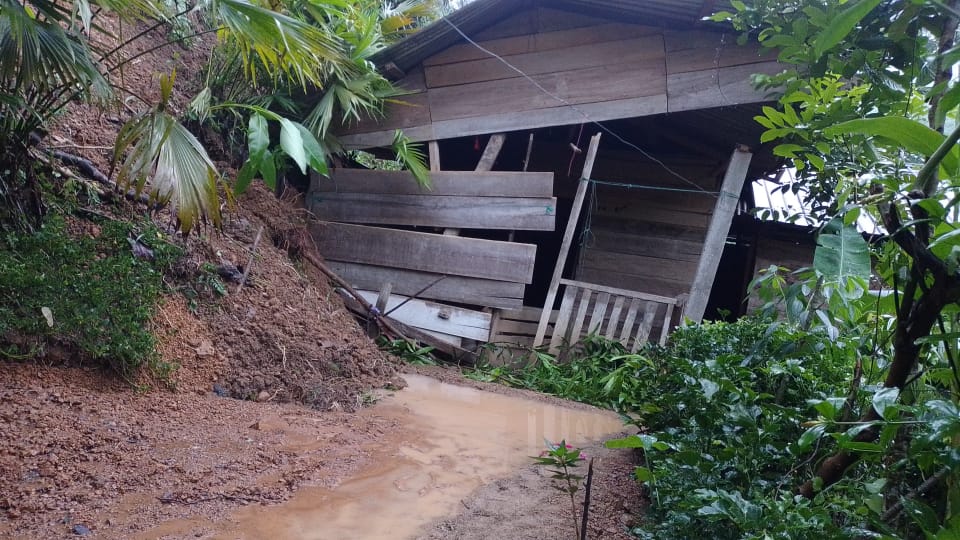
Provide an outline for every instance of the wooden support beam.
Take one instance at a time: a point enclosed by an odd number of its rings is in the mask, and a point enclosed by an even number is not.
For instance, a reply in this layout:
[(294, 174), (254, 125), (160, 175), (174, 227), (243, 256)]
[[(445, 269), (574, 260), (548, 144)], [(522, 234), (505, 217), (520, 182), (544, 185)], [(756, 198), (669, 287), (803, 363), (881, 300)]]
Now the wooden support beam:
[(583, 203), (590, 184), (589, 180), (595, 161), (601, 134), (598, 133), (591, 138), (577, 191), (573, 201), (570, 215), (562, 241), (558, 257), (548, 290), (546, 299), (533, 344), (534, 349), (542, 345), (548, 325), (548, 319), (557, 295), (566, 259), (573, 241)]
[(437, 141), (429, 141), (428, 144), (430, 172), (437, 172), (441, 171), (439, 144)]
[(734, 214), (736, 210), (752, 156), (751, 152), (746, 147), (739, 147), (734, 150), (725, 175), (720, 192), (709, 226), (688, 301), (685, 305), (684, 316), (698, 324), (702, 319), (707, 305)]

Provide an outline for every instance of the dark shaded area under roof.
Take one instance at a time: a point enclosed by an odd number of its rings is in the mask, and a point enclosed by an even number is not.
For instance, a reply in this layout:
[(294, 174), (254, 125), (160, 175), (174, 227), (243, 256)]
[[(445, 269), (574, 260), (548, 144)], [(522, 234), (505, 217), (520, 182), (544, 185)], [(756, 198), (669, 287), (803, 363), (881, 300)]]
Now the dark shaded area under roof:
[[(513, 13), (535, 7), (545, 7), (595, 17), (609, 17), (619, 21), (678, 29), (690, 28), (710, 24), (702, 21), (703, 17), (721, 9), (728, 2), (712, 0), (476, 0), (448, 16), (449, 21), (469, 36), (478, 32)], [(461, 37), (451, 25), (442, 20), (438, 20), (410, 37), (380, 52), (372, 57), (375, 64), (381, 67), (392, 64), (405, 72), (426, 58), (462, 41)]]

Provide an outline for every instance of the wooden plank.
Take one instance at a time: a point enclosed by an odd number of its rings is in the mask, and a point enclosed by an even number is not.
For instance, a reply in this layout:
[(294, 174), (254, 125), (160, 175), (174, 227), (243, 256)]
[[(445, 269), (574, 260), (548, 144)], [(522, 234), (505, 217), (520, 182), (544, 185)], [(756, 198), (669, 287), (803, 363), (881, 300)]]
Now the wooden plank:
[(308, 208), (319, 220), (349, 223), (399, 225), (477, 229), (537, 230), (551, 231), (555, 229), (556, 198), (463, 197), (423, 195), (364, 194), (342, 193), (314, 193), (309, 200)]
[[(543, 312), (543, 308), (525, 306), (519, 309), (500, 309), (500, 315), (502, 319), (505, 319), (537, 323)], [(555, 322), (557, 318), (558, 310), (550, 310), (550, 322)]]
[[(571, 211), (561, 244), (557, 260), (545, 300), (544, 314), (539, 321), (539, 326), (534, 341), (534, 347), (538, 347), (543, 341), (547, 324), (546, 313), (553, 307), (561, 280), (564, 266), (577, 228), (584, 199), (590, 184), (589, 180), (597, 154), (601, 134), (597, 133), (591, 138), (576, 195), (572, 203)], [(551, 340), (551, 351), (554, 345)]]
[[(417, 328), (408, 326), (398, 321), (389, 318), (393, 325), (408, 338), (425, 345), (433, 346), (438, 351), (449, 355), (455, 360), (461, 360), (472, 364), (476, 362), (477, 357), (475, 353), (466, 350), (445, 339), (439, 339), (435, 334), (423, 331)], [(369, 315), (360, 303), (344, 290), (339, 288), (335, 290), (342, 299), (345, 306), (351, 311), (362, 317), (366, 317)]]
[(609, 340), (614, 339), (620, 320), (620, 316), (626, 297), (619, 295), (617, 295), (612, 309), (606, 331), (604, 337)]
[(597, 295), (597, 299), (594, 305), (594, 309), (589, 322), (587, 332), (589, 334), (600, 334), (604, 320), (604, 316), (608, 306), (610, 298), (610, 293), (602, 292)]
[[(569, 47), (561, 49), (512, 55), (504, 58), (513, 66), (530, 76), (541, 75), (616, 64), (625, 66), (633, 63), (654, 59), (662, 62), (665, 56), (662, 35), (648, 35), (627, 39), (588, 44), (571, 43)], [(426, 81), (428, 88), (435, 88), (487, 81), (493, 81), (517, 77), (517, 72), (500, 60), (489, 56), (485, 58), (425, 68)]]
[[(549, 343), (549, 351), (554, 352), (558, 351), (567, 333), (569, 323), (576, 298), (580, 290), (575, 287), (566, 287), (564, 293), (556, 322), (554, 326), (554, 330)], [(547, 316), (543, 314), (538, 324), (538, 328), (533, 343), (533, 348), (539, 347), (545, 337), (547, 325), (543, 322)]]
[(674, 308), (673, 306), (667, 306), (663, 322), (659, 339), (659, 345), (665, 345), (671, 328), (671, 325)]
[(662, 276), (668, 276), (672, 280), (682, 282), (692, 282), (697, 273), (698, 261), (685, 261), (610, 252), (596, 249), (587, 249), (582, 259), (582, 268), (617, 271), (625, 275), (631, 275), (651, 277)]
[(459, 237), (452, 237), (425, 233), (329, 222), (318, 222), (310, 227), (319, 251), (328, 260), (385, 266), (443, 274), (525, 283), (531, 283), (536, 252), (536, 245)]
[(752, 155), (748, 150), (738, 147), (734, 151), (726, 172), (717, 205), (712, 218), (693, 283), (690, 290), (690, 296), (684, 310), (684, 316), (695, 322), (700, 322), (705, 311), (733, 217), (735, 213), (745, 181)]
[(601, 270), (584, 268), (578, 276), (578, 279), (617, 288), (623, 288), (642, 291), (659, 296), (674, 297), (689, 293), (691, 281), (672, 280), (669, 276), (641, 276), (626, 274), (614, 269)]
[[(456, 276), (448, 276), (437, 282), (441, 274), (334, 261), (327, 261), (330, 269), (339, 275), (354, 287), (362, 289), (374, 289), (387, 281), (392, 281), (394, 294), (417, 295), (421, 298), (508, 309), (517, 309), (523, 307), (524, 285), (517, 283)], [(427, 290), (423, 289), (432, 284)]]
[(675, 260), (697, 263), (703, 242), (677, 240), (667, 237), (649, 237), (637, 236), (619, 232), (606, 230), (592, 226), (593, 242), (586, 253), (594, 249), (607, 252)]
[[(762, 91), (755, 90), (751, 81), (751, 76), (758, 73), (775, 74), (783, 70), (783, 66), (776, 62), (764, 62), (753, 64), (672, 74), (667, 76), (667, 84), (669, 100), (668, 106), (669, 112), (674, 112), (751, 103), (760, 103), (772, 101), (772, 97)], [(433, 101), (431, 96), (431, 107)]]
[[(577, 111), (558, 102), (555, 107), (527, 111), (509, 112), (501, 112), (484, 116), (434, 122), (433, 124), (404, 129), (404, 134), (413, 141), (417, 142), (439, 138), (443, 139), (492, 133), (532, 129), (581, 123), (585, 121), (584, 115), (595, 121), (603, 121), (659, 114), (667, 112), (667, 93), (657, 95), (592, 103), (577, 104)], [(389, 145), (392, 141), (394, 133), (392, 129), (372, 133), (341, 136), (340, 140), (346, 149), (358, 149)]]
[(422, 329), (418, 329), (423, 333), (427, 335), (431, 336), (437, 340), (451, 345), (457, 347), (462, 347), (463, 342), (463, 338), (460, 337)]
[[(429, 164), (431, 173), (439, 172), (441, 168), (439, 145), (438, 141), (428, 141)], [(433, 179), (431, 174), (431, 186)]]
[[(389, 313), (389, 317), (408, 325), (425, 330), (482, 341), (486, 341), (489, 337), (491, 314), (407, 297), (395, 294), (390, 296), (384, 314)], [(378, 292), (359, 290), (357, 292), (369, 302), (376, 301)]]
[(641, 304), (641, 300), (637, 298), (633, 298), (630, 303), (623, 325), (622, 329), (619, 336), (618, 341), (626, 346), (630, 337), (634, 330), (634, 324)]
[[(461, 118), (493, 115), (506, 112), (517, 112), (556, 107), (560, 104), (554, 95), (572, 104), (582, 104), (641, 97), (661, 95), (667, 92), (667, 86), (663, 58), (650, 58), (623, 65), (588, 68), (534, 76), (531, 78), (553, 96), (544, 92), (525, 78), (521, 77), (434, 88), (429, 91), (430, 115), (434, 122)], [(611, 72), (617, 72), (617, 77), (611, 77)]]
[(424, 195), (480, 197), (523, 197), (544, 198), (553, 196), (553, 172), (507, 172), (439, 171), (431, 173), (431, 185), (429, 189), (421, 188), (408, 171), (385, 171), (365, 169), (348, 169), (340, 168), (334, 170), (329, 179), (313, 175), (310, 192), (328, 193), (333, 192), (404, 195)]
[(580, 281), (563, 279), (561, 283), (566, 285), (589, 289), (598, 292), (604, 292), (613, 295), (625, 296), (631, 298), (637, 298), (646, 301), (650, 301), (672, 305), (674, 305), (679, 301), (675, 298), (651, 294), (645, 292), (623, 289), (591, 283), (587, 283)]
[[(506, 57), (512, 55), (565, 48), (575, 44), (590, 44), (639, 37), (663, 32), (660, 28), (624, 23), (608, 23), (589, 27), (549, 32), (543, 32), (520, 36), (478, 42), (482, 47), (495, 54)], [(427, 67), (489, 58), (489, 54), (469, 43), (452, 46), (424, 60), (423, 65)]]
[(708, 47), (688, 49), (666, 53), (666, 68), (668, 74), (680, 73), (758, 63), (774, 60), (770, 55), (761, 56), (761, 52), (770, 50), (755, 46), (737, 46), (733, 37), (728, 35), (726, 44), (722, 45), (718, 38), (716, 43)]
[(638, 350), (640, 346), (647, 342), (659, 305), (654, 302), (646, 302), (644, 306), (644, 313), (642, 322), (639, 326), (630, 352), (634, 353)]
[(491, 135), (486, 145), (483, 153), (475, 169), (475, 172), (486, 172), (492, 169), (505, 141), (505, 135), (501, 133)]
[(593, 291), (586, 289), (580, 289), (579, 305), (572, 323), (569, 338), (569, 344), (572, 345), (579, 342), (589, 305), (593, 296)]

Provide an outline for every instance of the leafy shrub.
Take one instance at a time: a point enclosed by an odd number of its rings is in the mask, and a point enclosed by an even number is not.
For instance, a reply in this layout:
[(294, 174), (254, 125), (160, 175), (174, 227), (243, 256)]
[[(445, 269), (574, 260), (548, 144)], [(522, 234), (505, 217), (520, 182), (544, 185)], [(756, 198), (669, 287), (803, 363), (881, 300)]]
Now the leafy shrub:
[[(99, 226), (100, 233), (94, 237), (84, 234), (70, 235), (63, 217), (52, 215), (35, 234), (10, 234), (0, 240), (0, 333), (1, 353), (9, 357), (43, 357), (53, 345), (65, 348), (80, 360), (90, 360), (108, 366), (126, 377), (155, 358), (155, 341), (148, 327), (156, 302), (163, 289), (162, 271), (180, 251), (166, 242), (152, 224), (137, 226), (119, 221), (106, 221)], [(139, 228), (141, 241), (152, 249), (155, 258), (151, 261), (133, 256), (130, 242)]]
[[(858, 364), (864, 364), (859, 335), (834, 339), (826, 332), (807, 332), (790, 325), (759, 319), (745, 319), (732, 323), (708, 323), (676, 330), (668, 347), (649, 346), (638, 354), (625, 354), (621, 345), (589, 338), (571, 362), (561, 364), (542, 352), (536, 365), (520, 369), (482, 368), (471, 375), (618, 409), (640, 428), (639, 434), (607, 443), (612, 447), (641, 449), (644, 458), (635, 475), (647, 488), (652, 503), (642, 525), (633, 531), (638, 537), (651, 539), (714, 538), (718, 539), (891, 538), (936, 537), (959, 496), (924, 499), (915, 493), (916, 487), (939, 471), (958, 470), (960, 454), (955, 442), (960, 436), (960, 411), (954, 403), (918, 394), (939, 394), (935, 387), (917, 384), (915, 405), (904, 405), (865, 374), (861, 384), (850, 386)], [(821, 459), (838, 449), (861, 453), (865, 456), (846, 479), (818, 492), (811, 500), (797, 494), (797, 487), (812, 476)], [(858, 443), (853, 438), (866, 424), (854, 421), (867, 406), (884, 412), (879, 443)], [(905, 510), (901, 516), (887, 512), (902, 500)]]

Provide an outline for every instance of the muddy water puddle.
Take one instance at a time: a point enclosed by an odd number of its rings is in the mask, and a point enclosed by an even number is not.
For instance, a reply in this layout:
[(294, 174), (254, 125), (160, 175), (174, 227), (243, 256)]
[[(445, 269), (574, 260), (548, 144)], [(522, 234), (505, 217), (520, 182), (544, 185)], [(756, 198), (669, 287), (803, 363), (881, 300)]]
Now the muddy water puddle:
[[(592, 410), (566, 408), (526, 399), (446, 384), (425, 376), (405, 375), (409, 387), (384, 398), (369, 413), (394, 416), (404, 425), (402, 434), (384, 437), (383, 445), (372, 450), (371, 466), (342, 481), (336, 489), (303, 488), (288, 501), (276, 506), (247, 506), (235, 512), (227, 522), (215, 524), (215, 539), (278, 539), (356, 540), (413, 538), (422, 526), (460, 511), (463, 499), (481, 485), (509, 475), (530, 463), (529, 456), (538, 454), (544, 447), (544, 439), (579, 444), (621, 431), (623, 425), (615, 415)], [(170, 525), (154, 530), (152, 534), (177, 534)]]

